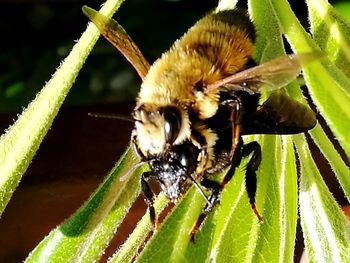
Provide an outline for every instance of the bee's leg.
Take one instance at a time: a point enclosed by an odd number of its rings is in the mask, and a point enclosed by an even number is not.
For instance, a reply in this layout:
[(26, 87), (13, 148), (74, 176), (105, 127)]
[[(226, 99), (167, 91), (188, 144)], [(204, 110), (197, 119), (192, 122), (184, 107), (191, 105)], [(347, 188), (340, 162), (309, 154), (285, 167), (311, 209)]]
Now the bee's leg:
[(244, 145), (241, 137), (237, 146), (235, 153), (233, 157), (231, 166), (229, 170), (226, 174), (221, 184), (221, 187), (224, 187), (232, 178), (235, 172), (236, 167), (240, 165), (242, 158), (252, 154), (252, 156), (248, 163), (246, 167), (245, 178), (246, 189), (249, 199), (251, 207), (258, 220), (262, 222), (262, 217), (257, 210), (255, 205), (256, 185), (257, 181), (256, 176), (256, 172), (261, 162), (261, 149), (259, 144), (254, 141)]
[(237, 144), (237, 146), (236, 144), (234, 155), (233, 155), (230, 168), (226, 174), (221, 184), (222, 189), (232, 178), (234, 174), (236, 169), (240, 164), (243, 156), (242, 152), (243, 148), (243, 141), (241, 137), (240, 136)]
[(158, 221), (157, 216), (156, 218), (155, 210), (153, 205), (155, 196), (148, 183), (147, 180), (153, 176), (154, 175), (150, 172), (144, 172), (141, 177), (141, 189), (143, 193), (144, 197), (144, 199), (149, 208), (150, 218), (151, 222), (155, 229), (157, 229)]
[(206, 218), (208, 215), (219, 201), (219, 199), (222, 188), (220, 184), (214, 181), (212, 181), (206, 178), (203, 178), (201, 185), (208, 189), (212, 191), (211, 197), (210, 195), (209, 201), (204, 208), (198, 218), (191, 230), (190, 237), (191, 242), (195, 242), (195, 236), (201, 227), (203, 222)]
[(262, 217), (257, 210), (256, 206), (255, 205), (255, 199), (257, 184), (256, 172), (261, 162), (261, 148), (258, 142), (254, 141), (243, 146), (242, 153), (243, 156), (245, 157), (251, 154), (252, 154), (252, 156), (249, 161), (246, 167), (246, 174), (245, 178), (246, 188), (250, 202), (251, 207), (254, 213), (260, 222), (262, 222)]
[(199, 144), (201, 148), (201, 150), (198, 157), (198, 165), (196, 171), (197, 177), (201, 177), (204, 173), (204, 171), (208, 161), (208, 156), (207, 143), (205, 137), (198, 131), (194, 129), (192, 131), (191, 138)]
[(229, 154), (229, 158), (232, 159), (234, 155), (235, 151), (240, 139), (240, 124), (239, 126), (238, 121), (239, 115), (238, 117), (239, 109), (239, 103), (235, 103), (232, 108), (230, 116), (230, 120), (232, 132), (232, 142), (231, 149)]
[(239, 115), (240, 111), (240, 106), (241, 106), (240, 102), (238, 98), (237, 99), (233, 98), (233, 99), (224, 100), (221, 104), (223, 106), (227, 107), (230, 111), (230, 121), (232, 134), (231, 139), (232, 139), (231, 148), (228, 158), (231, 161), (233, 157), (238, 144), (240, 139), (240, 127), (239, 123), (240, 117)]

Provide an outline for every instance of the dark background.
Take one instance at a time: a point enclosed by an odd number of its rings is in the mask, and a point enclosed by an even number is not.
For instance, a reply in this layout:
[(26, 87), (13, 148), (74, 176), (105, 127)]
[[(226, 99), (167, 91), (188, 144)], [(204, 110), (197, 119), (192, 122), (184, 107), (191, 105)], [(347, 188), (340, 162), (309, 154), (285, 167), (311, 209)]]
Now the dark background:
[[(102, 37), (97, 43), (80, 73), (53, 125), (0, 220), (0, 262), (18, 262), (24, 259), (40, 240), (77, 209), (96, 187), (118, 159), (127, 146), (129, 140), (132, 123), (114, 120), (98, 119), (88, 117), (88, 112), (106, 112), (129, 115), (132, 110), (140, 82), (138, 76), (124, 58), (115, 51)], [(17, 114), (34, 99), (35, 95), (50, 78), (85, 29), (88, 20), (81, 11), (81, 7), (86, 4), (98, 10), (103, 1), (43, 0), (0, 0), (0, 128), (1, 134), (13, 122)], [(213, 0), (195, 1), (127, 0), (114, 17), (118, 20), (139, 46), (147, 59), (152, 62), (178, 38), (186, 29), (207, 12), (215, 7), (218, 2)], [(294, 10), (303, 23), (307, 25), (305, 5), (299, 1), (290, 1)], [(139, 200), (137, 208), (129, 215), (136, 220), (144, 213), (145, 205)], [(338, 191), (338, 185), (333, 185), (332, 189), (340, 203), (344, 203), (343, 194)], [(323, 159), (323, 174), (327, 177), (334, 177)], [(130, 220), (124, 227), (126, 235), (133, 227), (134, 221)], [(109, 251), (114, 250), (122, 240), (118, 238)], [(340, 12), (346, 9), (342, 6)]]

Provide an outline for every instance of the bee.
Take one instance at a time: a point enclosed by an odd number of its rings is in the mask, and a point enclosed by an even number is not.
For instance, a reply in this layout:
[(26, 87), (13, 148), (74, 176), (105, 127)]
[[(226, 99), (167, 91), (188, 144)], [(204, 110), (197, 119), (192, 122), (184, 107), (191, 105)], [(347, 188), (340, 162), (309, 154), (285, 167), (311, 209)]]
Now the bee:
[[(136, 106), (132, 114), (135, 125), (130, 138), (135, 152), (140, 158), (142, 163), (147, 163), (151, 170), (141, 175), (141, 185), (145, 200), (149, 207), (151, 221), (156, 227), (157, 221), (153, 204), (154, 194), (148, 183), (151, 178), (158, 181), (162, 190), (171, 202), (176, 202), (190, 185), (194, 185), (205, 199), (206, 205), (190, 233), (192, 240), (206, 217), (218, 201), (222, 189), (234, 174), (236, 168), (244, 157), (251, 156), (246, 167), (246, 188), (252, 209), (260, 222), (262, 218), (255, 206), (256, 173), (261, 161), (261, 146), (256, 142), (244, 143), (241, 136), (251, 134), (293, 134), (307, 131), (316, 125), (316, 118), (314, 112), (306, 106), (292, 99), (280, 92), (275, 92), (264, 102), (260, 102), (261, 88), (276, 90), (286, 85), (300, 74), (301, 66), (320, 57), (319, 53), (307, 53), (299, 55), (287, 55), (257, 66), (252, 58), (255, 41), (255, 28), (246, 11), (237, 9), (214, 12), (209, 13), (192, 26), (182, 37), (151, 66), (128, 35), (116, 21), (107, 18), (90, 8), (83, 7), (84, 12), (98, 28), (101, 34), (117, 48), (132, 64), (143, 81), (136, 101)], [(216, 173), (225, 169), (229, 169), (221, 183), (209, 179), (209, 175)]]

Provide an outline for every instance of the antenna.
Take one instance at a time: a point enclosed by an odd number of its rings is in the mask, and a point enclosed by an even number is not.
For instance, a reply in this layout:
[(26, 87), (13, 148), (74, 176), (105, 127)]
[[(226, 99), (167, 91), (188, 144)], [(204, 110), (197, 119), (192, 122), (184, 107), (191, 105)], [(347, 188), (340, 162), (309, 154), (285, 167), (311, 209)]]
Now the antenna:
[(211, 203), (201, 187), (193, 177), (191, 174), (190, 178), (193, 184), (197, 190), (203, 198), (208, 205), (211, 205)]
[(122, 120), (131, 122), (135, 122), (134, 121), (131, 117), (124, 115), (115, 114), (111, 113), (88, 113), (88, 116), (97, 118), (114, 119)]

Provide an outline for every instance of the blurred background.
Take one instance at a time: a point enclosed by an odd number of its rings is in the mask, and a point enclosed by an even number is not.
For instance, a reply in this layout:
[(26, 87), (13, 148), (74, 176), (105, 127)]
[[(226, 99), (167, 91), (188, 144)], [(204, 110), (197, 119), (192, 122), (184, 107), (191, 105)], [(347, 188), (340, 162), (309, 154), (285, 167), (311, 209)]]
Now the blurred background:
[[(140, 83), (139, 77), (128, 63), (108, 42), (101, 38), (94, 48), (79, 75), (51, 128), (0, 221), (0, 262), (20, 262), (51, 229), (59, 224), (77, 209), (96, 188), (126, 148), (129, 141), (132, 123), (116, 120), (96, 119), (87, 116), (88, 112), (107, 112), (127, 115), (131, 113)], [(0, 0), (0, 134), (13, 123), (17, 115), (31, 101), (67, 55), (86, 27), (88, 20), (80, 10), (84, 4), (98, 10), (104, 1), (90, 0)], [(194, 1), (176, 0), (127, 0), (114, 16), (139, 46), (145, 57), (151, 63), (193, 24), (207, 12), (216, 6), (217, 1), (211, 0)], [(145, 205), (140, 199), (135, 209), (128, 215), (134, 220), (129, 220), (124, 227), (124, 237), (118, 236), (109, 250), (114, 251), (133, 227), (135, 221), (144, 213)], [(300, 1), (291, 1), (292, 7), (303, 24), (307, 27), (306, 6)], [(350, 1), (335, 1), (330, 1), (350, 21)], [(345, 203), (343, 196), (335, 182), (331, 187), (340, 204)], [(323, 164), (325, 178), (334, 178), (325, 160), (318, 156)], [(302, 248), (302, 237), (298, 237), (299, 243)]]

